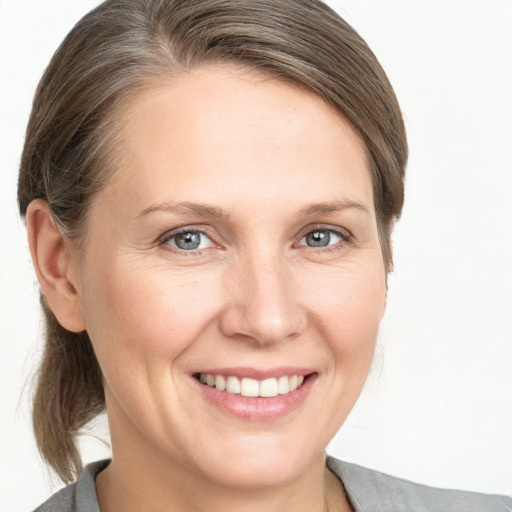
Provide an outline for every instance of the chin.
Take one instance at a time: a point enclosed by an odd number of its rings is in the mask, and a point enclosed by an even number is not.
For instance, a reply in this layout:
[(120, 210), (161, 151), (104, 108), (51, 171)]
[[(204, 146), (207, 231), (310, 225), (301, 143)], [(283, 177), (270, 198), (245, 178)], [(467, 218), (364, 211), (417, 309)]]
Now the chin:
[(324, 449), (317, 447), (313, 450), (304, 449), (304, 443), (291, 441), (293, 440), (280, 441), (278, 435), (273, 437), (268, 434), (264, 436), (259, 435), (249, 436), (228, 447), (219, 445), (202, 456), (200, 463), (202, 472), (209, 480), (226, 487), (244, 489), (283, 486), (297, 480), (304, 473), (317, 461), (322, 468), (324, 461)]

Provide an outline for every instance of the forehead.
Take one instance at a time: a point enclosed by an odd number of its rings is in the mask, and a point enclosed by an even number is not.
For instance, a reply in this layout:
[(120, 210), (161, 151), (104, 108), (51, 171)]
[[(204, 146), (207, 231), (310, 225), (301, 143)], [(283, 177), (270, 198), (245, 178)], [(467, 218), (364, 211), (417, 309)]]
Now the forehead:
[(314, 197), (316, 187), (324, 196), (327, 188), (333, 197), (321, 199), (338, 200), (338, 192), (350, 195), (354, 193), (362, 194), (371, 205), (371, 182), (366, 148), (350, 124), (332, 107), (312, 92), (242, 68), (223, 66), (211, 66), (181, 73), (169, 79), (169, 83), (141, 91), (127, 104), (120, 117), (121, 150), (120, 163), (112, 184), (131, 187), (141, 201), (145, 194), (156, 196), (154, 200), (165, 200), (167, 195), (184, 194), (186, 200), (193, 200), (187, 195), (202, 195), (201, 200), (218, 199), (218, 185), (223, 184), (223, 192), (252, 199), (267, 196), (269, 187), (281, 188), (282, 192), (303, 194), (306, 186)]

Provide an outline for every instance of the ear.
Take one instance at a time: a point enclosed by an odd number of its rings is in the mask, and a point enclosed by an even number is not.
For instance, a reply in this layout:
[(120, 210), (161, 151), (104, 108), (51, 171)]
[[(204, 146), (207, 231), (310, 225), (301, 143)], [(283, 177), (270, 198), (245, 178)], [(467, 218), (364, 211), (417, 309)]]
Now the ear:
[(33, 263), (41, 289), (47, 300), (49, 307), (62, 327), (70, 331), (80, 332), (86, 329), (77, 288), (75, 268), (76, 268), (76, 253), (70, 250), (70, 241), (62, 236), (55, 222), (47, 202), (41, 199), (36, 199), (29, 204), (26, 215), (26, 221), (29, 247)]

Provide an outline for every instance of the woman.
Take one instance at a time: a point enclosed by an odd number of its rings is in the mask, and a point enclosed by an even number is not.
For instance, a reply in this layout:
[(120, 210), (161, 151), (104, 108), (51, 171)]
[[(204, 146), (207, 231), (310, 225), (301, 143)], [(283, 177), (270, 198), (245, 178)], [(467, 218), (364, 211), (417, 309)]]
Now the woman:
[(68, 37), (44, 76), (36, 97), (20, 171), (19, 203), (26, 219), (32, 256), (44, 297), (48, 340), (33, 411), (36, 434), (42, 453), (65, 481), (81, 469), (72, 434), (106, 406), (112, 435), (113, 460), (90, 467), (79, 480), (45, 506), (72, 510), (91, 503), (95, 510), (186, 509), (372, 510), (376, 507), (435, 510), (463, 503), (475, 510), (506, 510), (507, 499), (427, 489), (331, 460), (325, 467), (324, 448), (350, 411), (361, 390), (373, 356), (376, 333), (386, 303), (386, 275), (391, 266), (390, 231), (402, 208), (406, 144), (400, 112), (387, 78), (362, 40), (341, 20), (321, 4), (306, 2), (128, 2), (106, 2), (82, 21)]

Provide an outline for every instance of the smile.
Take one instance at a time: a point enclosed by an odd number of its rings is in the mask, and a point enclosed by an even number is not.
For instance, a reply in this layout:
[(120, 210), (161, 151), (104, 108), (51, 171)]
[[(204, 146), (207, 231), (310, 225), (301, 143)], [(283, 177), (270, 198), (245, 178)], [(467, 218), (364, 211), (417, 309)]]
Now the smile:
[(272, 421), (283, 418), (301, 408), (319, 377), (318, 373), (312, 368), (287, 367), (259, 369), (248, 367), (232, 367), (230, 368), (205, 369), (192, 375), (192, 380), (203, 397), (220, 412), (245, 420), (256, 421)]
[(228, 376), (205, 373), (199, 373), (198, 380), (204, 385), (215, 388), (219, 391), (224, 391), (231, 394), (237, 394), (246, 397), (276, 397), (279, 395), (286, 395), (296, 390), (302, 386), (304, 379), (304, 375), (286, 375), (259, 380), (247, 377), (239, 378), (235, 376)]

